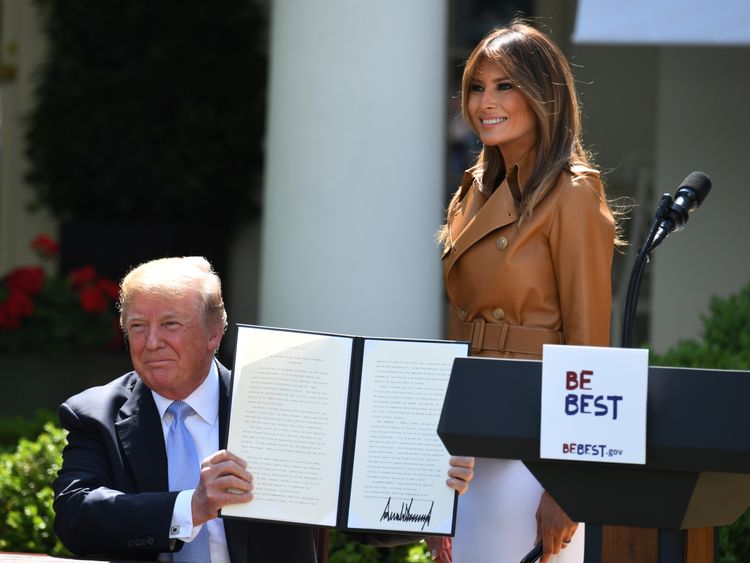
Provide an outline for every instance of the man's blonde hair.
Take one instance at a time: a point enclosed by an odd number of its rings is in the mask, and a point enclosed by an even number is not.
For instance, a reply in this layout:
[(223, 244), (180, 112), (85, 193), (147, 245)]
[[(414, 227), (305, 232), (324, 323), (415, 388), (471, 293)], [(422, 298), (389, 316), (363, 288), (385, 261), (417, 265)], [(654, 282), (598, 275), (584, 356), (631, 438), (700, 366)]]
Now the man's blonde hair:
[(188, 291), (196, 291), (200, 299), (200, 319), (205, 327), (220, 324), (224, 332), (227, 326), (227, 317), (222, 296), (221, 281), (209, 262), (204, 257), (192, 256), (190, 257), (173, 257), (158, 259), (143, 263), (131, 270), (121, 281), (119, 302), (120, 324), (124, 330), (128, 308), (134, 294), (139, 293), (155, 296), (178, 296)]

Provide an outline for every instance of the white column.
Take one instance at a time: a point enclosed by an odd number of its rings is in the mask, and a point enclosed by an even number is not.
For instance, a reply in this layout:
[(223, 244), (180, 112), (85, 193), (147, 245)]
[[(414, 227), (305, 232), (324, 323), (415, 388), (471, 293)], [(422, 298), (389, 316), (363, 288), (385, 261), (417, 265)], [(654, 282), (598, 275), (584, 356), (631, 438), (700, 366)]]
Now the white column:
[(439, 254), (434, 235), (442, 220), (443, 200), (446, 35), (447, 13), (446, 0), (321, 0), (314, 2), (275, 0), (272, 6), (268, 131), (262, 239), (259, 321), (264, 325), (380, 336), (433, 338), (442, 336), (442, 285)]
[(0, 3), (2, 14), (2, 52), (0, 59), (9, 69), (13, 68), (16, 75), (6, 77), (0, 87), (0, 276), (15, 266), (37, 262), (37, 258), (28, 245), (34, 237), (43, 232), (55, 236), (57, 227), (49, 213), (43, 210), (33, 213), (27, 208), (36, 197), (25, 180), (28, 165), (25, 156), (25, 131), (24, 120), (31, 109), (34, 74), (44, 54), (44, 38), (40, 32), (35, 3), (6, 1)]

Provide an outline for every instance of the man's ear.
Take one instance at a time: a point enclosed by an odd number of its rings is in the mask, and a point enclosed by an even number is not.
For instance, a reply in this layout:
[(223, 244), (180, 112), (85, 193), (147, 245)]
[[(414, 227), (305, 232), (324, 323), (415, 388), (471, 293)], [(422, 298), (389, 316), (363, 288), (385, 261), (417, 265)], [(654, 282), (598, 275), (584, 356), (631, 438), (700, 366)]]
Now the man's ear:
[(221, 327), (219, 323), (217, 323), (209, 329), (208, 347), (215, 355), (218, 350), (221, 340), (223, 336), (223, 332)]

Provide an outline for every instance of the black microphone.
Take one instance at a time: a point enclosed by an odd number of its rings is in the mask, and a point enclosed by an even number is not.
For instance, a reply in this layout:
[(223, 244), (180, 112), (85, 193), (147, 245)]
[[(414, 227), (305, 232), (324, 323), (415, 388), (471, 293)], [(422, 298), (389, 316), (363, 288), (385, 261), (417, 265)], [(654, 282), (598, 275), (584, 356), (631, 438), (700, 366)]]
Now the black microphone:
[(700, 206), (711, 188), (711, 180), (704, 172), (694, 171), (688, 175), (677, 190), (674, 197), (666, 211), (666, 215), (661, 222), (650, 247), (652, 251), (655, 248), (674, 231), (683, 230), (688, 220), (689, 214)]

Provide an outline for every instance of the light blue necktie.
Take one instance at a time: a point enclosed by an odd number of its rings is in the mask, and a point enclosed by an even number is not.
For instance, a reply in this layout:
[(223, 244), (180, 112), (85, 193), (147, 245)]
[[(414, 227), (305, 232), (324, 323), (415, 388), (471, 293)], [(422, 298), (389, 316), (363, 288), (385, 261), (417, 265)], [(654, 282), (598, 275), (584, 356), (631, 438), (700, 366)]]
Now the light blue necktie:
[[(168, 432), (167, 441), (169, 491), (179, 491), (196, 488), (199, 482), (200, 468), (200, 461), (192, 438), (184, 423), (186, 417), (195, 412), (188, 404), (182, 401), (174, 401), (166, 410), (174, 417)], [(180, 551), (173, 554), (173, 562), (210, 563), (210, 553), (207, 529), (205, 523), (196, 537), (192, 542), (185, 543)]]

